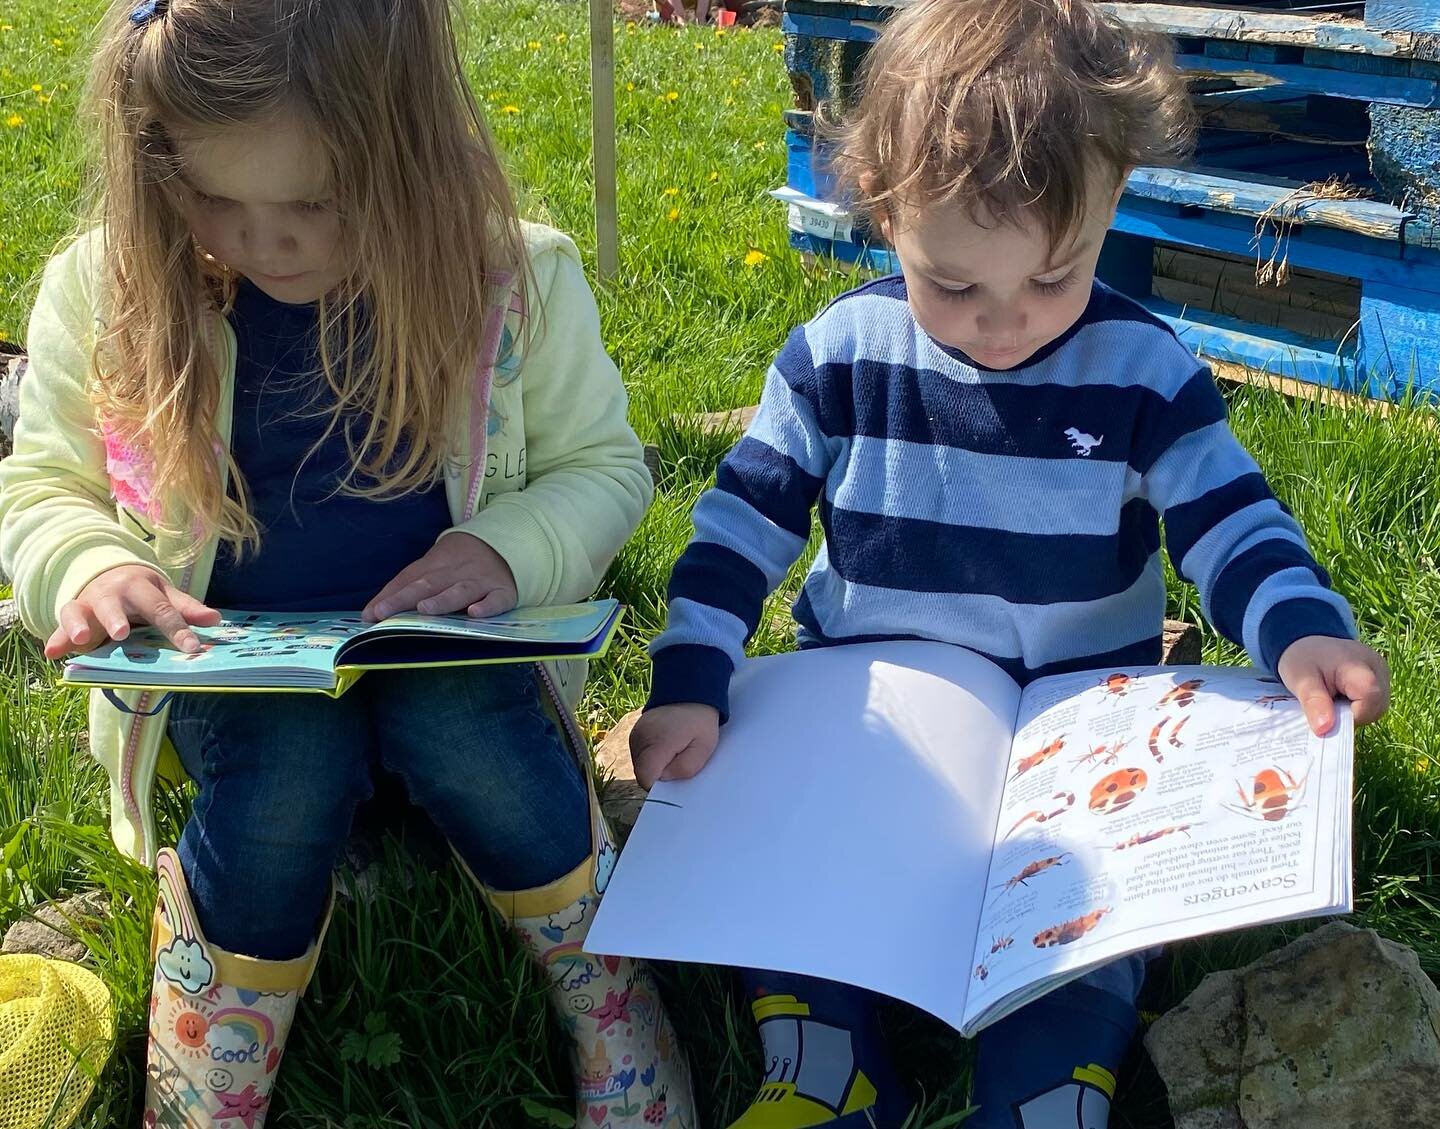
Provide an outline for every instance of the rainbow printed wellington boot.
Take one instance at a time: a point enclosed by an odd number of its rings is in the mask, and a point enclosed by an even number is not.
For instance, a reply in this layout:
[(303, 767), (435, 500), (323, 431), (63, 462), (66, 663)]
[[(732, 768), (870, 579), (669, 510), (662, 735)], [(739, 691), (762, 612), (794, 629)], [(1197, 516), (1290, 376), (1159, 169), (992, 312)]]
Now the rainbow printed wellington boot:
[(304, 956), (288, 961), (269, 961), (228, 953), (209, 943), (202, 934), (177, 855), (166, 847), (158, 855), (159, 892), (152, 931), (153, 976), (149, 1028), (144, 1129), (263, 1129), (274, 1083), (299, 997), (311, 979), (325, 929)]
[(545, 886), (522, 892), (498, 892), (476, 883), (541, 966), (551, 984), (550, 1002), (572, 1040), (571, 1057), (577, 1096), (577, 1129), (695, 1129), (697, 1123), (689, 1068), (648, 966), (632, 959), (589, 954), (582, 946), (618, 855), (591, 786), (592, 849), (591, 856), (569, 874)]
[(894, 1072), (884, 1046), (872, 995), (859, 989), (792, 974), (742, 970), (742, 979), (762, 1040), (765, 1075), (754, 1101), (730, 1129), (809, 1129), (818, 1125), (831, 1129), (901, 1129), (913, 1106)]

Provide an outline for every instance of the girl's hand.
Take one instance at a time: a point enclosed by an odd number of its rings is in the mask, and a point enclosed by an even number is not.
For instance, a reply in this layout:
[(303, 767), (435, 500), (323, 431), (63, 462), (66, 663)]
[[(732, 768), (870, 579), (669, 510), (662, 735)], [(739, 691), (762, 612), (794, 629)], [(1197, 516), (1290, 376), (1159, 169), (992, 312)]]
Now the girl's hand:
[(1292, 643), (1283, 653), (1277, 665), (1277, 673), (1284, 684), (1298, 699), (1313, 731), (1318, 735), (1327, 734), (1334, 722), (1334, 698), (1337, 694), (1352, 702), (1354, 721), (1358, 728), (1377, 720), (1388, 709), (1390, 693), (1390, 673), (1385, 659), (1370, 647), (1353, 640), (1309, 635)]
[(713, 706), (697, 703), (678, 703), (657, 707), (644, 713), (636, 723), (630, 735), (630, 750), (637, 781), (646, 789), (652, 787), (656, 780), (678, 780), (693, 777), (707, 764), (717, 745), (719, 733), (719, 713)]
[(74, 600), (61, 607), (58, 627), (45, 644), (44, 655), (54, 660), (72, 653), (84, 653), (110, 640), (121, 641), (129, 636), (132, 624), (149, 624), (161, 631), (178, 650), (194, 653), (201, 645), (191, 626), (215, 626), (222, 620), (219, 612), (171, 585), (161, 573), (145, 565), (125, 565), (106, 570), (90, 582)]
[(420, 559), (402, 571), (375, 596), (361, 613), (366, 621), (377, 621), (399, 613), (413, 610), (425, 615), (445, 615), (463, 610), (472, 618), (496, 615), (514, 608), (518, 599), (515, 579), (507, 562), (487, 543), (469, 534), (456, 532), (444, 536)]

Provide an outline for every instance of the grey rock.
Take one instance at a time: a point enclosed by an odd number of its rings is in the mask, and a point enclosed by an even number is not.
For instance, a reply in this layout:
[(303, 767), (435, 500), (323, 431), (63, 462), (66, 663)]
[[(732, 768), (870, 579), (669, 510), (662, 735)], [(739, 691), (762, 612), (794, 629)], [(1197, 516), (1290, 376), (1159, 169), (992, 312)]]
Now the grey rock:
[(1347, 924), (1336, 921), (1241, 970), (1212, 974), (1185, 1002), (1154, 1025), (1145, 1042), (1169, 1092), (1176, 1129), (1430, 1129), (1440, 1121), (1440, 1007), (1440, 995), (1409, 949)]
[[(16, 628), (20, 622), (19, 615), (13, 599), (0, 599), (0, 636)], [(1, 582), (4, 577), (0, 577)]]
[(647, 795), (646, 791), (636, 780), (629, 751), (629, 736), (642, 711), (636, 710), (623, 716), (598, 744), (595, 751), (598, 788), (602, 809), (612, 827), (623, 837), (633, 828)]
[(7, 457), (12, 449), (13, 436), (19, 409), (19, 390), (20, 382), (27, 365), (26, 357), (0, 355), (0, 458)]
[(30, 953), (75, 962), (86, 962), (90, 953), (79, 933), (109, 915), (108, 899), (102, 891), (91, 891), (57, 902), (47, 903), (36, 910), (33, 915), (12, 924), (0, 945), (0, 953)]

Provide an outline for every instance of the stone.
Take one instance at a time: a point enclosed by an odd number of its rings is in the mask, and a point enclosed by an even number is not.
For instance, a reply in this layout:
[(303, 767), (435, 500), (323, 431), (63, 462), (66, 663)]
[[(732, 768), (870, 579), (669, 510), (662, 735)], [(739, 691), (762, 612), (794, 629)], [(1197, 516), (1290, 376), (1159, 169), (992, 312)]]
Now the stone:
[(1196, 625), (1181, 621), (1165, 619), (1163, 629), (1162, 663), (1168, 665), (1199, 665), (1202, 661), (1202, 638), (1200, 630)]
[(0, 637), (18, 627), (20, 623), (20, 618), (13, 599), (0, 599)]
[(1440, 1123), (1440, 1091), (1433, 1083), (1440, 1074), (1440, 994), (1409, 949), (1342, 922), (1333, 922), (1243, 969), (1211, 975), (1182, 1005), (1156, 1022), (1145, 1042), (1166, 1085), (1177, 1129), (1427, 1129)]
[(96, 890), (40, 906), (33, 915), (13, 923), (0, 944), (0, 953), (28, 953), (80, 963), (89, 960), (89, 949), (77, 934), (77, 930), (85, 930), (109, 915), (108, 897), (101, 891)]
[(0, 458), (8, 457), (12, 449), (14, 429), (18, 418), (20, 381), (27, 366), (26, 357), (19, 355), (0, 355)]
[(623, 837), (633, 828), (647, 795), (646, 790), (636, 781), (629, 750), (629, 736), (642, 712), (638, 709), (626, 714), (605, 735), (596, 746), (594, 757), (597, 770), (597, 782), (602, 810), (616, 833)]

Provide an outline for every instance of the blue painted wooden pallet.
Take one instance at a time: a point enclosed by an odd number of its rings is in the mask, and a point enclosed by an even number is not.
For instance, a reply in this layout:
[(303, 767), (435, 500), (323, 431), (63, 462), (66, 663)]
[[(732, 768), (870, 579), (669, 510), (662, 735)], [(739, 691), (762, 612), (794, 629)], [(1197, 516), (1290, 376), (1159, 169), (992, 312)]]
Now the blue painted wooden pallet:
[[(1288, 13), (1114, 2), (1105, 6), (1117, 15), (1175, 35), (1182, 63), (1195, 75), (1195, 102), (1204, 126), (1193, 166), (1183, 170), (1141, 169), (1130, 180), (1101, 262), (1101, 276), (1168, 320), (1186, 341), (1211, 358), (1345, 389), (1390, 396), (1412, 385), (1440, 397), (1440, 211), (1409, 206), (1410, 197), (1440, 192), (1440, 36)], [(910, 0), (877, 6), (834, 0), (785, 0), (786, 62), (800, 109), (787, 113), (788, 187), (800, 196), (790, 201), (791, 242), (798, 250), (874, 270), (898, 269), (891, 253), (855, 219), (838, 225), (805, 202), (834, 202), (835, 186), (815, 153), (810, 110), (824, 101), (844, 112), (857, 98), (857, 66), (890, 13)], [(1284, 262), (1291, 274), (1290, 292), (1336, 287), (1335, 276), (1350, 290), (1355, 316), (1321, 338), (1168, 301), (1177, 288), (1154, 275), (1157, 248), (1190, 249), (1252, 263)], [(1346, 199), (1316, 185), (1341, 179), (1380, 199)], [(1440, 0), (1433, 1), (1440, 28)]]

